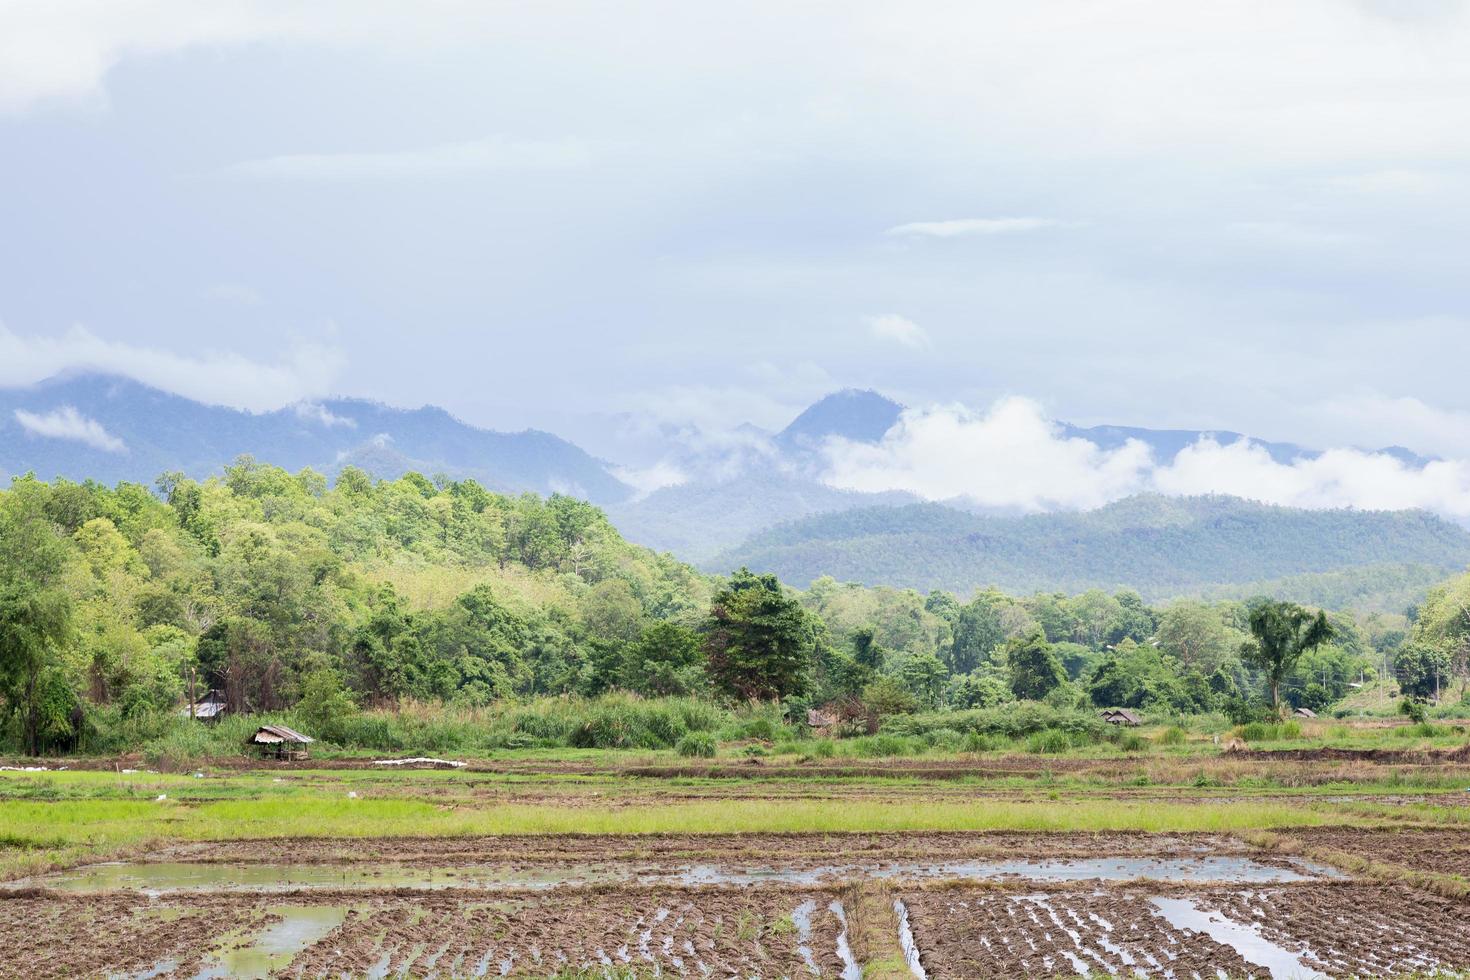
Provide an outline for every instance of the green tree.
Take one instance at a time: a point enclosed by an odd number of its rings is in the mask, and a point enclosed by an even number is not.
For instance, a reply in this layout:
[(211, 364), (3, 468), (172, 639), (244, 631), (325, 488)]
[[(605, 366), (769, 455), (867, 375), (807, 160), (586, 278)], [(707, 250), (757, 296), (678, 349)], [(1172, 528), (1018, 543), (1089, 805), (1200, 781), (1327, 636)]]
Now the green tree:
[(805, 685), (807, 669), (811, 666), (816, 636), (814, 626), (798, 602), (785, 594), (774, 574), (757, 575), (742, 567), (714, 597), (703, 632), (707, 672), (714, 689), (728, 696), (744, 699), (778, 700), (800, 692)]
[(623, 687), (645, 695), (685, 695), (693, 693), (702, 685), (700, 638), (693, 631), (679, 624), (665, 621), (653, 623), (646, 627), (637, 641), (625, 648), (620, 681)]
[(1036, 628), (1022, 636), (1012, 638), (1004, 646), (1009, 685), (1017, 698), (1023, 700), (1040, 700), (1066, 680), (1066, 672), (1041, 628)]
[(1001, 609), (1009, 600), (995, 592), (985, 592), (978, 595), (958, 612), (948, 664), (951, 673), (967, 675), (988, 659), (1005, 638), (1005, 632), (1001, 617)]
[(949, 676), (944, 664), (936, 657), (931, 654), (917, 654), (906, 659), (898, 668), (898, 676), (923, 707), (933, 709), (940, 706)]
[(65, 564), (65, 546), (41, 511), (43, 493), (34, 487), (23, 487), (11, 492), (0, 508), (0, 683), (8, 712), (18, 718), (26, 752), (37, 755), (44, 738), (71, 733), (64, 712), (71, 699), (59, 695), (69, 693), (60, 676), (60, 653), (71, 631), (72, 605), (70, 597), (59, 583)]
[(1303, 654), (1332, 639), (1333, 630), (1323, 612), (1313, 613), (1297, 604), (1263, 598), (1250, 605), (1248, 624), (1253, 639), (1242, 647), (1241, 657), (1245, 662), (1264, 672), (1271, 694), (1273, 708), (1280, 712), (1280, 683), (1292, 673)]

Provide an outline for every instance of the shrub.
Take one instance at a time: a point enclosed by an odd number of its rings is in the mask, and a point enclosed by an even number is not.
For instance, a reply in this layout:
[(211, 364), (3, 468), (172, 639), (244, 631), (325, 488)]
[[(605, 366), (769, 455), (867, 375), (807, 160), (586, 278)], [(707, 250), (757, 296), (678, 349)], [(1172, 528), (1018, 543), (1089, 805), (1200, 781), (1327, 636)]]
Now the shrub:
[(1421, 725), (1427, 721), (1427, 707), (1423, 702), (1413, 698), (1406, 697), (1399, 702), (1399, 713), (1408, 716), (1413, 723)]
[(1034, 754), (1057, 754), (1064, 753), (1072, 748), (1073, 742), (1066, 732), (1055, 729), (1051, 729), (1036, 733), (1029, 737), (1026, 744), (1027, 751)]
[(1158, 736), (1158, 740), (1161, 745), (1171, 746), (1184, 745), (1187, 741), (1187, 732), (1182, 728), (1176, 725), (1163, 730)]
[(1147, 739), (1135, 733), (1128, 733), (1121, 738), (1119, 744), (1122, 751), (1127, 752), (1144, 752), (1148, 750), (1150, 744)]
[(923, 751), (924, 745), (921, 740), (889, 734), (862, 737), (852, 740), (852, 747), (857, 755), (865, 757), (880, 757), (914, 755)]
[(884, 719), (882, 732), (903, 735), (920, 735), (940, 729), (951, 729), (964, 733), (973, 733), (1011, 739), (1021, 738), (1046, 730), (1059, 730), (1074, 736), (1082, 736), (1084, 742), (1098, 742), (1106, 737), (1109, 726), (1090, 712), (1059, 708), (1036, 702), (1020, 702), (998, 708), (986, 708), (947, 712), (932, 712)]
[(963, 750), (972, 753), (980, 753), (994, 750), (997, 746), (996, 740), (988, 736), (971, 731), (964, 735)]
[(1294, 722), (1277, 723), (1253, 722), (1237, 727), (1234, 731), (1234, 736), (1248, 742), (1294, 740), (1302, 737), (1301, 724)]
[(953, 729), (943, 728), (928, 732), (922, 736), (922, 740), (931, 748), (949, 752), (959, 751), (964, 747), (965, 736)]
[(717, 750), (717, 742), (711, 734), (704, 732), (692, 732), (683, 736), (677, 743), (676, 750), (680, 756), (689, 757), (708, 758), (715, 757)]
[(831, 758), (835, 756), (837, 747), (834, 741), (830, 739), (821, 739), (814, 743), (811, 750), (813, 755), (818, 758)]

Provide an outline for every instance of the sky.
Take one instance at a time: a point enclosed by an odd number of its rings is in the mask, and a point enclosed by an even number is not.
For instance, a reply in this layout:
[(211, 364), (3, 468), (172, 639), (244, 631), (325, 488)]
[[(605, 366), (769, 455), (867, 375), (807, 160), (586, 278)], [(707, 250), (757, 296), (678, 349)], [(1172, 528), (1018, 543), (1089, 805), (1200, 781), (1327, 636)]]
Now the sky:
[[(916, 408), (912, 424), (884, 458), (834, 458), (834, 481), (854, 486), (922, 484), (935, 494), (972, 476), (951, 466), (987, 443), (984, 426), (1026, 404), (1046, 420), (1234, 430), (1323, 448), (1401, 445), (1454, 460), (1470, 457), (1470, 234), (1470, 7), (1460, 0), (1037, 0), (1033, 2), (650, 3), (121, 0), (0, 0), (0, 385), (24, 384), (75, 367), (118, 371), (194, 398), (258, 410), (340, 393), (443, 407), (480, 426), (545, 428), (610, 453), (621, 431), (660, 424), (720, 432), (746, 422), (777, 429), (810, 401), (842, 386), (874, 387)], [(1102, 498), (1136, 482), (1137, 463), (1124, 457), (1087, 470)], [(48, 420), (105, 443), (105, 420)]]

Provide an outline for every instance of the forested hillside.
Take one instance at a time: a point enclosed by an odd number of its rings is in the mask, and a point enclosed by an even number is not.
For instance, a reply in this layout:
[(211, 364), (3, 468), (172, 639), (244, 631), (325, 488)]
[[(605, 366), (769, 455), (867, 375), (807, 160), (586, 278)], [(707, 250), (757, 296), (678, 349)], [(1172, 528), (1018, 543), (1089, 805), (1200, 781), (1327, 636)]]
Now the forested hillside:
[(1220, 594), (1228, 586), (1278, 585), (1290, 576), (1338, 575), (1340, 589), (1320, 576), (1311, 585), (1326, 606), (1346, 605), (1339, 600), (1373, 591), (1379, 578), (1401, 595), (1404, 579), (1421, 586), (1470, 564), (1470, 532), (1427, 513), (1296, 510), (1223, 497), (1173, 498), (1139, 495), (1093, 511), (1012, 517), (980, 516), (938, 504), (860, 509), (818, 516), (772, 528), (705, 564), (713, 571), (746, 565), (771, 569), (786, 581), (800, 586), (826, 574), (841, 580), (964, 593), (990, 584), (1011, 592), (1133, 587), (1151, 599), (1198, 593)]
[[(598, 508), (569, 496), (496, 495), (472, 481), (432, 481), (415, 473), (383, 482), (346, 467), (333, 485), (314, 471), (289, 472), (244, 458), (207, 482), (167, 473), (154, 487), (17, 479), (0, 497), (0, 742), (32, 750), (126, 750), (178, 730), (187, 693), (219, 689), (234, 712), (297, 711), (290, 717), (346, 744), (392, 747), (402, 704), (460, 713), (493, 708), (498, 727), (466, 722), (479, 744), (670, 745), (715, 703), (766, 702), (778, 716), (802, 718), (807, 705), (836, 703), (868, 720), (920, 711), (979, 708), (1043, 697), (1059, 710), (1108, 705), (1249, 715), (1262, 677), (1243, 657), (1249, 609), (1245, 603), (1184, 601), (1151, 607), (1132, 590), (1043, 591), (1027, 596), (857, 586), (822, 577), (798, 594), (772, 576), (742, 570), (718, 579), (622, 539)], [(1394, 651), (1411, 624), (1402, 617), (1333, 615), (1332, 643), (1314, 651), (1285, 680), (1291, 702), (1326, 708)], [(1415, 678), (1464, 676), (1463, 580), (1432, 593), (1417, 624), (1410, 671)], [(609, 693), (685, 699), (666, 707), (586, 714), (572, 702)], [(1441, 528), (1421, 515), (1380, 515), (1379, 531), (1436, 540)], [(1199, 503), (1155, 504), (1155, 525), (1187, 530)], [(954, 517), (929, 507), (894, 510), (919, 530)], [(555, 705), (507, 716), (508, 708), (551, 696)], [(1125, 531), (1136, 522), (1114, 507), (1101, 516)], [(1067, 551), (1051, 538), (1051, 558), (1066, 567)], [(1288, 546), (1307, 548), (1311, 532), (1301, 528)]]

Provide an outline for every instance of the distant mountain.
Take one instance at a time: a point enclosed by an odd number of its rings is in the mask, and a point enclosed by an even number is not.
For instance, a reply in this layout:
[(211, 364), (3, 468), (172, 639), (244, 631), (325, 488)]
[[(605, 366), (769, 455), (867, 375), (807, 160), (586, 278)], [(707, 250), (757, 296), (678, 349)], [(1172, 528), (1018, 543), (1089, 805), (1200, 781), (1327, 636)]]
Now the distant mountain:
[[(1310, 459), (1321, 455), (1320, 451), (1291, 443), (1266, 441), (1231, 431), (1172, 429), (1151, 429), (1138, 427), (1107, 425), (1080, 427), (1063, 422), (1060, 426), (1062, 435), (1069, 438), (1082, 438), (1105, 450), (1117, 449), (1130, 440), (1140, 441), (1152, 449), (1157, 460), (1164, 464), (1174, 459), (1180, 451), (1204, 438), (1211, 438), (1224, 446), (1244, 439), (1265, 450), (1275, 462), (1287, 464), (1299, 459)], [(1419, 468), (1431, 460), (1397, 445), (1368, 451), (1390, 455), (1409, 466)]]
[(461, 478), (472, 477), (499, 491), (568, 492), (603, 504), (627, 498), (632, 490), (609, 473), (608, 466), (567, 441), (542, 431), (498, 432), (473, 427), (434, 407), (404, 410), (361, 399), (333, 399), (260, 414), (203, 404), (120, 377), (88, 374), (59, 377), (28, 388), (0, 389), (0, 475), (33, 471), (42, 477), (90, 478), (110, 483), (125, 480), (150, 483), (164, 471), (179, 470), (197, 478), (217, 473), (238, 455), (249, 454), (292, 470), (310, 466), (330, 475), (352, 463), (388, 479), (409, 470)]
[(940, 588), (963, 593), (991, 584), (1015, 592), (1131, 587), (1151, 598), (1230, 590), (1225, 587), (1378, 567), (1415, 581), (1463, 569), (1470, 561), (1470, 531), (1424, 512), (1315, 511), (1270, 506), (1227, 497), (1168, 498), (1142, 494), (1096, 510), (1020, 517), (986, 517), (935, 504), (858, 509), (821, 515), (773, 527), (703, 563), (711, 571), (727, 571), (742, 565), (774, 573), (799, 587), (819, 576), (925, 590)]
[(694, 482), (662, 488), (641, 499), (610, 505), (606, 509), (612, 522), (627, 539), (661, 551), (670, 551), (687, 561), (700, 561), (743, 542), (751, 535), (781, 521), (858, 508), (913, 503), (917, 498), (903, 492), (872, 494), (838, 490), (809, 477), (785, 473), (775, 466), (764, 470), (750, 471), (726, 481)]
[(874, 391), (868, 390), (844, 389), (821, 399), (803, 411), (784, 429), (774, 437), (774, 444), (784, 452), (807, 453), (816, 451), (827, 438), (838, 437), (860, 442), (877, 442), (898, 420), (904, 406)]

